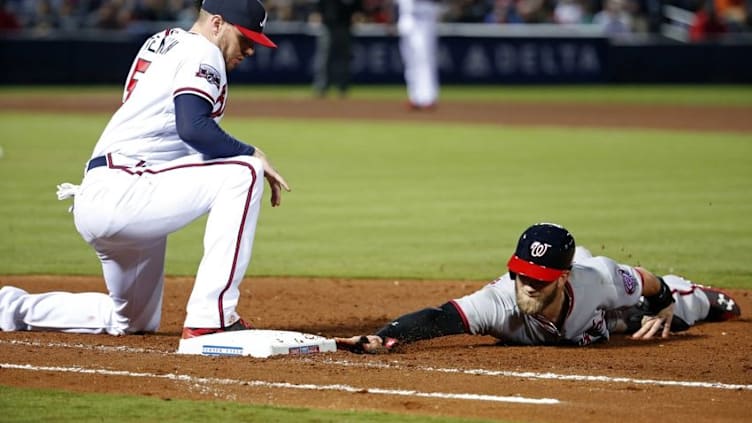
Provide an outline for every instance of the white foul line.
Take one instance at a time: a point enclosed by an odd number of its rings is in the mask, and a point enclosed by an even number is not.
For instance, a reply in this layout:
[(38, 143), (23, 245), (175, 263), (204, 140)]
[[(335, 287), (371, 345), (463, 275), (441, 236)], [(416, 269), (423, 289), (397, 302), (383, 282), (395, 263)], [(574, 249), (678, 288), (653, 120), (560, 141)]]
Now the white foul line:
[(434, 398), (517, 403), (534, 404), (558, 404), (560, 400), (549, 398), (543, 398), (537, 399), (512, 396), (502, 396), (459, 393), (424, 392), (409, 390), (402, 390), (375, 388), (359, 388), (348, 385), (333, 384), (327, 385), (305, 384), (295, 384), (283, 382), (271, 382), (256, 380), (246, 381), (234, 379), (208, 378), (168, 373), (169, 374), (160, 374), (100, 369), (90, 369), (79, 367), (64, 367), (34, 366), (27, 364), (0, 363), (0, 369), (12, 369), (37, 371), (88, 374), (165, 379), (200, 384), (236, 385), (271, 388), (292, 389), (322, 391), (339, 391), (351, 393), (364, 393), (386, 395), (406, 396)]
[[(552, 380), (620, 383), (701, 388), (709, 388), (729, 390), (752, 390), (752, 385), (734, 384), (728, 384), (717, 382), (707, 382), (664, 380), (641, 379), (592, 375), (571, 375), (551, 373), (521, 372), (498, 370), (476, 369), (438, 368), (433, 367), (411, 366), (411, 370), (419, 370), (429, 372), (452, 373), (475, 375), (512, 377), (511, 378)], [(398, 362), (388, 363), (355, 363), (344, 360), (336, 360), (326, 359), (324, 363), (349, 367), (393, 368), (397, 369), (401, 368)]]
[[(519, 372), (500, 370), (443, 368), (437, 368), (425, 366), (409, 366), (412, 370), (443, 373), (454, 373), (474, 375), (494, 376), (524, 379), (531, 379), (592, 382), (619, 383), (643, 385), (668, 386), (730, 390), (752, 390), (752, 385), (738, 384), (730, 384), (718, 382), (640, 379), (623, 377), (614, 377), (595, 375), (572, 375), (551, 373)], [(173, 355), (174, 351), (168, 351), (120, 346), (101, 346), (82, 344), (52, 343), (42, 343), (34, 341), (0, 340), (0, 344), (5, 343), (9, 344), (35, 346), (85, 349), (105, 351), (169, 354)], [(402, 367), (399, 362), (383, 363), (370, 362), (364, 363), (357, 363), (345, 360), (338, 360), (326, 359), (322, 361), (315, 359), (300, 359), (306, 361), (346, 367), (364, 367), (401, 369)]]

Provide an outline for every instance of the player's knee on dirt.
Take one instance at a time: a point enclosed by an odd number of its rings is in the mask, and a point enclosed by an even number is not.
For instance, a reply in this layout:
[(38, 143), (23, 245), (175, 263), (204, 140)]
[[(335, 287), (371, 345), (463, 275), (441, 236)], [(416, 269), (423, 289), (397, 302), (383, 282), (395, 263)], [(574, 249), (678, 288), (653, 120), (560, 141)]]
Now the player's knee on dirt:
[(24, 330), (26, 329), (26, 325), (17, 313), (18, 308), (22, 305), (21, 298), (28, 294), (26, 291), (12, 286), (7, 286), (0, 289), (0, 331), (9, 331)]

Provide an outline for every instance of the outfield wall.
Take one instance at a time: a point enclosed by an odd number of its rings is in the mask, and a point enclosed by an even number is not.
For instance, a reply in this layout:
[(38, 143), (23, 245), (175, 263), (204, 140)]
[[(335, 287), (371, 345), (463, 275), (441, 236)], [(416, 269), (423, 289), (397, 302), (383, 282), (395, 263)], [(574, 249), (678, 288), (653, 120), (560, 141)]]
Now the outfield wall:
[[(442, 83), (453, 84), (682, 83), (752, 83), (752, 39), (698, 44), (688, 44), (655, 37), (647, 37), (616, 40), (601, 36), (590, 26), (564, 28), (552, 25), (504, 27), (485, 25), (448, 25), (441, 28), (439, 63)], [(0, 38), (0, 58), (3, 84), (122, 84), (131, 61), (147, 34), (80, 32), (42, 37), (26, 34)], [(231, 76), (231, 81), (244, 83), (307, 84), (312, 80), (312, 66), (316, 42), (316, 29), (305, 25), (270, 30), (270, 36), (278, 45), (277, 49), (259, 48), (254, 58), (245, 61)], [(353, 82), (360, 84), (402, 83), (402, 69), (397, 38), (382, 27), (358, 27), (353, 53)]]

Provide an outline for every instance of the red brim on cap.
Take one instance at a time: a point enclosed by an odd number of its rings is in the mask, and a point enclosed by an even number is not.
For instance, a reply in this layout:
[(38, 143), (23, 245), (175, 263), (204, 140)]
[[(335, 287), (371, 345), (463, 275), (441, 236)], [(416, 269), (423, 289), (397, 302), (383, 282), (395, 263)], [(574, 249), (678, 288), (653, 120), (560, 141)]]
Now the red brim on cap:
[(509, 260), (507, 266), (510, 272), (522, 275), (541, 281), (548, 282), (552, 282), (562, 275), (565, 270), (555, 269), (546, 267), (521, 259), (518, 256), (514, 255)]
[(253, 31), (239, 25), (234, 25), (245, 37), (261, 45), (272, 48), (276, 48), (278, 46), (268, 38), (265, 34), (258, 32)]

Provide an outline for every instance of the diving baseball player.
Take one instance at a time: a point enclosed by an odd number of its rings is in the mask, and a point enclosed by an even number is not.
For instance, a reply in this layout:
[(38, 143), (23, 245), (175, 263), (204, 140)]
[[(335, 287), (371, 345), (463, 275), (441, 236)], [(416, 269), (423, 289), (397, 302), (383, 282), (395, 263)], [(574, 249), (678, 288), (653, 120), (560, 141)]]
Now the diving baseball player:
[(437, 308), (428, 308), (401, 316), (385, 326), (374, 335), (337, 338), (338, 346), (358, 352), (386, 352), (401, 344), (438, 337), (463, 333), (494, 336), (506, 344), (535, 345), (573, 345), (584, 346), (608, 340), (611, 333), (631, 333), (634, 339), (649, 339), (656, 335), (667, 337), (670, 331), (686, 330), (698, 321), (717, 321), (733, 319), (740, 315), (740, 310), (732, 298), (719, 291), (700, 286), (675, 275), (657, 276), (643, 268), (620, 264), (606, 257), (593, 257), (587, 249), (575, 246), (575, 240), (566, 229), (556, 224), (540, 223), (530, 227), (521, 235), (515, 252), (508, 262), (509, 272), (474, 293), (448, 302)]
[(235, 139), (219, 127), (228, 99), (227, 72), (253, 53), (258, 45), (276, 47), (263, 32), (267, 12), (258, 0), (205, 0), (191, 30), (167, 29), (147, 39), (134, 60), (125, 82), (121, 105), (104, 130), (93, 151), (80, 186), (65, 184), (60, 187), (59, 198), (75, 196), (73, 211), (75, 226), (85, 241), (93, 247), (101, 263), (108, 294), (55, 292), (32, 295), (12, 286), (0, 289), (0, 330), (51, 330), (81, 333), (108, 333), (114, 335), (156, 331), (160, 325), (167, 236), (208, 213), (203, 243), (204, 251), (187, 306), (183, 338), (228, 330), (241, 330), (249, 327), (236, 312), (240, 284), (249, 265), (265, 176), (270, 185), (272, 206), (280, 205), (281, 189), (290, 190), (286, 182), (259, 149)]

